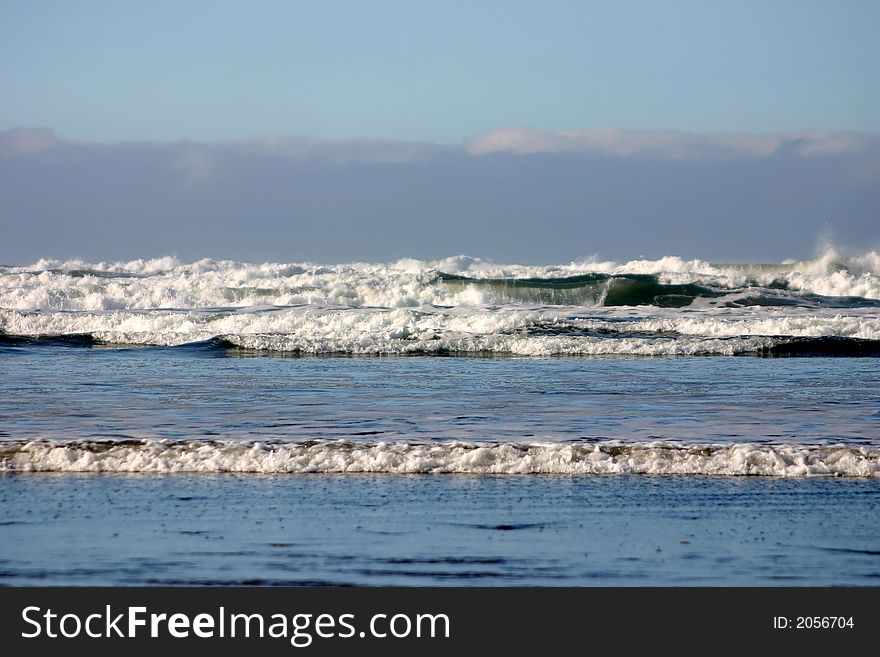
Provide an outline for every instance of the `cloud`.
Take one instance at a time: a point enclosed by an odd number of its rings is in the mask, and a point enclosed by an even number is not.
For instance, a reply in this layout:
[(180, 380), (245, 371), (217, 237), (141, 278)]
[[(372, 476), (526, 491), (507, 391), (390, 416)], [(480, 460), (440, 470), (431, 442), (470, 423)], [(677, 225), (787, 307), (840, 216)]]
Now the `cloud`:
[[(175, 153), (174, 165), (190, 183), (203, 183), (213, 178), (225, 158), (246, 155), (276, 157), (302, 163), (333, 165), (360, 164), (397, 164), (426, 163), (444, 155), (462, 154), (475, 156), (503, 153), (517, 155), (548, 154), (577, 154), (626, 158), (681, 160), (764, 158), (782, 154), (803, 157), (814, 157), (880, 150), (880, 133), (836, 131), (797, 131), (770, 133), (691, 132), (666, 130), (626, 130), (594, 128), (556, 132), (518, 129), (499, 129), (488, 132), (459, 146), (445, 146), (431, 143), (376, 139), (330, 140), (307, 136), (261, 136), (248, 139), (207, 143), (190, 142), (130, 143), (132, 147), (145, 146), (174, 149)], [(23, 155), (39, 153), (65, 145), (88, 146), (83, 143), (59, 139), (52, 130), (44, 128), (16, 128), (0, 133), (0, 155)]]
[(63, 144), (51, 129), (43, 128), (30, 128), (19, 127), (0, 132), (0, 155), (34, 154), (49, 150)]
[(448, 148), (432, 143), (373, 139), (366, 139), (334, 141), (305, 136), (288, 137), (280, 136), (263, 136), (245, 140), (222, 143), (223, 147), (242, 153), (273, 155), (296, 160), (316, 160), (334, 164), (361, 163), (387, 163), (392, 164), (418, 162), (424, 162)]
[(465, 144), (468, 152), (474, 155), (505, 153), (524, 155), (544, 153), (577, 153), (676, 160), (691, 160), (709, 158), (767, 157), (782, 151), (789, 151), (802, 156), (826, 155), (857, 151), (872, 146), (880, 146), (880, 135), (867, 133), (820, 131), (808, 131), (760, 134), (712, 132), (706, 133), (660, 130), (636, 131), (632, 130), (594, 129), (553, 132), (513, 129), (489, 131)]
[(229, 165), (246, 157), (281, 161), (308, 166), (407, 164), (425, 163), (434, 160), (439, 153), (448, 152), (452, 148), (429, 143), (369, 139), (334, 141), (305, 136), (286, 137), (282, 136), (264, 136), (243, 140), (208, 143), (187, 142), (182, 144), (161, 144), (157, 146), (174, 148), (177, 153), (173, 161), (174, 166), (184, 177), (186, 184), (193, 185), (208, 183)]
[(831, 221), (842, 244), (880, 245), (880, 139), (861, 133), (801, 132), (764, 135), (700, 134), (666, 131), (587, 130), (561, 133), (494, 131), (470, 143), (452, 146), (377, 140), (331, 141), (306, 137), (265, 137), (240, 141), (98, 144), (59, 139), (51, 131), (19, 130), (0, 133), (4, 156), (0, 157), (0, 262), (26, 262), (49, 256), (93, 260), (132, 259), (175, 252), (184, 261), (205, 257), (260, 261), (386, 261), (403, 257), (436, 258), (460, 252), (500, 261), (557, 263), (596, 253), (607, 259), (677, 255), (727, 261), (773, 261), (810, 256), (817, 231)]
[(206, 148), (196, 145), (187, 145), (174, 160), (174, 165), (183, 175), (187, 183), (192, 184), (206, 183), (213, 178), (217, 168), (215, 160)]

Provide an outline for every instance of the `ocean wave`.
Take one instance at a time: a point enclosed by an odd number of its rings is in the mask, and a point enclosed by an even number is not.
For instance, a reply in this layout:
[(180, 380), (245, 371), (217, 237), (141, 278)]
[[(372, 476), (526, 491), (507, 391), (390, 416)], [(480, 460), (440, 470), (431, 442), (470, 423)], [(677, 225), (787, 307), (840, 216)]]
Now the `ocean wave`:
[(173, 346), (216, 340), (237, 349), (286, 354), (494, 354), (544, 356), (565, 355), (877, 355), (876, 341), (880, 340), (880, 256), (873, 252), (845, 259), (830, 251), (816, 260), (776, 264), (725, 265), (670, 257), (619, 264), (590, 262), (547, 266), (501, 265), (463, 255), (435, 261), (402, 260), (391, 264), (250, 264), (210, 259), (184, 265), (172, 258), (109, 264), (43, 260), (29, 267), (0, 267), (0, 332), (6, 345), (66, 338), (70, 344), (148, 345)]
[(880, 314), (874, 309), (856, 309), (843, 314), (830, 310), (815, 310), (806, 314), (786, 307), (763, 310), (725, 308), (683, 313), (673, 309), (654, 309), (648, 314), (622, 308), (598, 308), (584, 315), (582, 307), (509, 307), (381, 309), (302, 306), (283, 308), (170, 311), (59, 312), (0, 310), (0, 344), (10, 347), (63, 342), (75, 345), (178, 346), (215, 340), (228, 348), (288, 354), (442, 354), (447, 353), (540, 356), (569, 355), (630, 355), (653, 356), (696, 355), (877, 355), (880, 342)]
[(542, 266), (502, 265), (463, 256), (433, 261), (403, 260), (389, 264), (354, 263), (335, 265), (265, 263), (260, 265), (208, 259), (184, 265), (172, 258), (114, 263), (42, 260), (27, 267), (0, 267), (0, 308), (23, 310), (64, 310), (95, 311), (174, 308), (179, 309), (301, 305), (343, 305), (349, 307), (405, 308), (423, 306), (473, 306), (512, 303), (595, 306), (688, 306), (697, 300), (746, 301), (746, 305), (790, 305), (856, 307), (880, 299), (880, 255), (874, 252), (846, 259), (830, 250), (819, 259), (781, 264), (718, 264), (672, 257), (623, 263), (587, 262)]
[(324, 473), (554, 475), (682, 475), (808, 477), (825, 476), (848, 477), (880, 477), (880, 449), (869, 447), (741, 444), (729, 445), (658, 442), (634, 444), (607, 441), (581, 444), (363, 443), (336, 441), (316, 441), (301, 443), (274, 443), (223, 441), (128, 440), (124, 441), (0, 442), (0, 472), (165, 473), (241, 473), (286, 474)]
[(791, 308), (775, 308), (760, 312), (727, 308), (683, 314), (672, 309), (657, 309), (646, 315), (626, 309), (597, 309), (584, 316), (578, 308), (523, 308), (519, 307), (379, 309), (303, 306), (288, 308), (233, 309), (205, 311), (26, 312), (0, 309), (0, 344), (18, 346), (64, 340), (71, 344), (176, 346), (218, 340), (231, 347), (270, 352), (312, 354), (346, 354), (485, 353), (543, 356), (556, 355), (729, 355), (809, 352), (866, 355), (876, 353), (880, 338), (880, 314), (874, 309), (853, 310), (844, 315), (830, 310), (803, 313)]

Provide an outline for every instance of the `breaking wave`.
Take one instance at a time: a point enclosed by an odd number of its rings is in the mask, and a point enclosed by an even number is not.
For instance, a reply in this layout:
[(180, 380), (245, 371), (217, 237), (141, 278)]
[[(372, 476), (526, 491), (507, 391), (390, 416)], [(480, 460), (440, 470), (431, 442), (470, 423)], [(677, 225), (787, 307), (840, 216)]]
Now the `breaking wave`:
[(124, 441), (0, 442), (0, 472), (167, 473), (251, 473), (274, 474), (336, 473), (449, 474), (642, 475), (768, 476), (780, 477), (880, 477), (880, 449), (872, 447), (824, 446), (800, 446), (689, 444), (662, 442), (636, 444), (605, 442), (569, 444), (383, 443), (357, 443), (338, 441), (316, 441), (301, 443), (271, 443), (227, 441), (128, 440)]
[(207, 342), (228, 349), (291, 354), (501, 354), (540, 356), (563, 355), (878, 355), (880, 336), (880, 256), (875, 252), (844, 259), (831, 250), (819, 259), (781, 264), (717, 264), (674, 257), (618, 263), (589, 262), (547, 266), (502, 265), (463, 256), (434, 261), (403, 260), (390, 264), (254, 264), (209, 260), (184, 265), (172, 258), (110, 264), (43, 260), (28, 267), (0, 267), (0, 350), (45, 344), (174, 346)]

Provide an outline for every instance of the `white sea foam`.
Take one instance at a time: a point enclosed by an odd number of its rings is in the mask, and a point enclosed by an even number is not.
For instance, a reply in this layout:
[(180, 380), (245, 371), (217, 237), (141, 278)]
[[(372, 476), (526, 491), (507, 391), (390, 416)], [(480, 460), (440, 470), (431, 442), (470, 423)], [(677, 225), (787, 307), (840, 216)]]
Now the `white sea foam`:
[(42, 260), (30, 266), (0, 268), (0, 308), (25, 310), (97, 310), (236, 307), (307, 304), (395, 308), (429, 305), (483, 305), (504, 302), (496, 288), (467, 285), (451, 287), (437, 278), (440, 272), (484, 279), (553, 279), (597, 273), (614, 275), (655, 274), (661, 283), (676, 284), (694, 283), (729, 288), (769, 285), (782, 282), (793, 290), (829, 296), (850, 296), (880, 300), (880, 256), (875, 251), (848, 260), (831, 251), (814, 260), (778, 265), (718, 265), (699, 260), (686, 260), (671, 256), (656, 260), (638, 260), (620, 264), (605, 262), (585, 262), (546, 266), (500, 265), (463, 255), (436, 261), (403, 260), (386, 265), (355, 263), (339, 265), (291, 264), (250, 264), (227, 261), (204, 260), (184, 265), (172, 258), (114, 263)]
[(576, 308), (517, 307), (417, 308), (379, 309), (311, 306), (202, 311), (23, 312), (14, 310), (0, 310), (0, 328), (13, 335), (48, 336), (87, 334), (109, 344), (175, 346), (219, 337), (241, 348), (312, 354), (338, 353), (387, 354), (454, 352), (535, 355), (618, 354), (653, 355), (744, 354), (763, 350), (786, 338), (817, 338), (825, 336), (880, 341), (880, 310), (874, 308), (840, 311), (821, 309), (807, 313), (790, 308), (696, 310), (685, 313), (671, 309), (595, 308), (586, 316)]
[(880, 448), (842, 446), (694, 445), (664, 442), (625, 444), (614, 442), (584, 444), (364, 443), (334, 441), (301, 443), (248, 443), (232, 441), (197, 442), (148, 440), (121, 442), (0, 442), (0, 472), (255, 473), (273, 474), (322, 473), (610, 475), (614, 474), (808, 477), (813, 476), (880, 477)]
[[(776, 265), (720, 265), (675, 257), (617, 263), (584, 262), (550, 266), (500, 265), (463, 255), (430, 262), (406, 259), (387, 265), (357, 263), (339, 265), (248, 263), (208, 260), (183, 265), (173, 258), (113, 263), (44, 260), (27, 267), (0, 267), (0, 331), (13, 335), (34, 336), (90, 335), (107, 343), (127, 345), (180, 345), (219, 337), (242, 348), (302, 353), (398, 354), (448, 352), (482, 352), (527, 355), (652, 355), (741, 354), (761, 352), (787, 338), (839, 338), (880, 341), (880, 305), (869, 300), (880, 298), (880, 256), (873, 252), (847, 260), (830, 251), (816, 260)], [(617, 276), (656, 276), (623, 280), (616, 302), (636, 303), (647, 294), (697, 295), (687, 307), (604, 305)], [(802, 296), (806, 293), (836, 297), (859, 296), (863, 302), (835, 304)], [(777, 295), (779, 307), (753, 298)], [(655, 287), (701, 285), (697, 291)], [(441, 274), (463, 277), (450, 281)]]

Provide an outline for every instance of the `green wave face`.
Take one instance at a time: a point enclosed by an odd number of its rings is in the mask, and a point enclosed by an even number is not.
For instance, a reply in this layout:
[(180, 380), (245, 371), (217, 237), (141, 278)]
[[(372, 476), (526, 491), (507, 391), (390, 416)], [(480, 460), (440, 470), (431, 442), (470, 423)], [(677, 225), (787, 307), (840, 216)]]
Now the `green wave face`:
[(651, 305), (661, 307), (688, 307), (697, 297), (714, 298), (726, 293), (696, 284), (661, 284), (657, 276), (636, 274), (616, 275), (599, 273), (559, 278), (484, 279), (441, 273), (439, 277), (451, 290), (474, 286), (491, 291), (499, 302), (508, 303), (512, 302), (551, 305), (624, 306)]
[[(722, 284), (686, 283), (677, 284), (661, 283), (657, 274), (614, 274), (596, 273), (560, 278), (478, 278), (440, 272), (437, 278), (452, 291), (461, 291), (470, 286), (490, 292), (497, 303), (517, 303), (537, 305), (620, 306), (647, 306), (677, 308), (689, 306), (697, 299), (714, 299), (728, 297), (717, 303), (729, 307), (759, 306), (768, 307), (852, 308), (880, 306), (880, 300), (853, 296), (825, 296), (792, 288), (784, 278), (776, 278), (762, 283), (755, 279), (748, 279), (739, 287), (727, 287)], [(757, 268), (766, 267), (765, 271), (776, 272), (793, 265), (751, 265), (740, 267), (758, 272)]]

